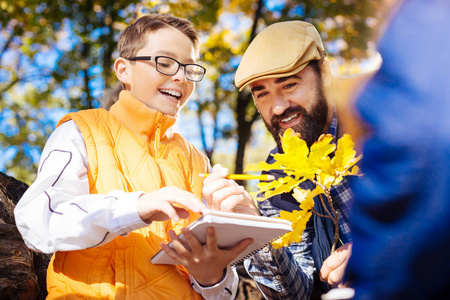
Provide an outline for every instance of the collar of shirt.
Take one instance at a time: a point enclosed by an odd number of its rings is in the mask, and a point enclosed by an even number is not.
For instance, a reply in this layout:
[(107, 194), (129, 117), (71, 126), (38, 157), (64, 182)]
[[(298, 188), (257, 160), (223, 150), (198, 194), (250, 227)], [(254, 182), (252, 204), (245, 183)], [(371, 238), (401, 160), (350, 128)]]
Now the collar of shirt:
[(328, 134), (331, 134), (334, 138), (336, 141), (338, 129), (338, 125), (337, 114), (336, 107), (335, 105), (334, 110), (332, 120), (330, 124), (329, 131), (328, 129)]

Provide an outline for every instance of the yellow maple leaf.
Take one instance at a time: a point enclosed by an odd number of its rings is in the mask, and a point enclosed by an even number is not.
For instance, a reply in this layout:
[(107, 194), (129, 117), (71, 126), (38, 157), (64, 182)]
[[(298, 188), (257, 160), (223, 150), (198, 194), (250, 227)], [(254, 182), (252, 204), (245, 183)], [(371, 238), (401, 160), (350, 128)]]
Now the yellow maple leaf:
[[(314, 198), (320, 194), (325, 194), (334, 213), (329, 216), (337, 226), (338, 218), (332, 205), (330, 195), (331, 187), (340, 183), (346, 175), (360, 175), (360, 171), (356, 163), (361, 159), (361, 155), (357, 157), (354, 148), (354, 143), (350, 135), (346, 134), (334, 144), (334, 137), (328, 134), (322, 136), (308, 149), (307, 144), (291, 129), (287, 129), (281, 139), (284, 153), (278, 153), (273, 155), (275, 161), (272, 165), (261, 161), (258, 165), (250, 165), (245, 169), (253, 171), (277, 169), (283, 171), (287, 176), (268, 182), (262, 182), (258, 184), (259, 191), (254, 194), (260, 193), (265, 196), (256, 200), (263, 200), (278, 194), (293, 192), (293, 196), (300, 204), (300, 210), (291, 212), (282, 211), (279, 218), (291, 221), (293, 230), (272, 243), (273, 247), (277, 248), (300, 242), (306, 225), (314, 210)], [(298, 185), (305, 180), (311, 180), (316, 186), (314, 190), (302, 190)], [(337, 243), (337, 237), (333, 243)], [(333, 159), (330, 157), (334, 153)]]
[(309, 211), (313, 209), (314, 205), (314, 198), (318, 195), (324, 193), (323, 189), (319, 186), (316, 186), (314, 190), (310, 190), (306, 189), (304, 190), (299, 188), (295, 188), (293, 191), (293, 196), (300, 204), (300, 208), (305, 211)]
[(356, 175), (361, 175), (361, 173), (360, 168), (356, 165), (354, 165), (352, 169), (348, 175), (353, 175), (358, 176)]
[(294, 187), (298, 186), (298, 184), (299, 180), (295, 180), (294, 178), (287, 176), (288, 177), (283, 177), (273, 181), (269, 182), (262, 182), (257, 185), (261, 192), (265, 191), (264, 192), (265, 196), (266, 197), (268, 198), (282, 193), (289, 193)]
[(309, 151), (308, 147), (305, 141), (301, 139), (299, 134), (295, 133), (292, 128), (288, 128), (284, 133), (282, 137), (281, 137), (283, 152), (287, 154), (305, 158), (305, 160), (309, 153)]
[(322, 185), (326, 187), (327, 189), (331, 188), (331, 186), (336, 184), (338, 179), (336, 178), (335, 174), (332, 175), (328, 173), (322, 172), (321, 173), (317, 175), (317, 182)]
[(272, 242), (272, 245), (275, 250), (282, 247), (287, 246), (293, 243), (298, 243), (301, 241), (303, 232), (306, 227), (306, 224), (312, 214), (310, 211), (294, 210), (293, 212), (281, 211), (279, 218), (288, 220), (292, 222), (292, 229), (294, 230), (282, 236), (276, 240)]
[(293, 170), (298, 168), (307, 164), (308, 157), (309, 151), (307, 144), (304, 140), (300, 139), (299, 134), (297, 134), (289, 127), (281, 138), (282, 143), (283, 153), (277, 153), (273, 155), (275, 161), (281, 164), (284, 169)]
[(356, 152), (354, 149), (354, 142), (349, 134), (344, 134), (338, 141), (337, 148), (335, 152), (335, 155), (332, 160), (335, 170), (343, 175), (351, 175), (347, 171), (359, 161), (362, 157), (362, 155), (356, 157)]
[(309, 156), (309, 162), (317, 165), (320, 166), (322, 161), (329, 159), (329, 155), (336, 149), (336, 145), (332, 144), (333, 139), (334, 139), (332, 135), (329, 134), (325, 135), (324, 134), (319, 137), (318, 141), (314, 142), (311, 148)]
[(244, 172), (261, 171), (266, 171), (279, 169), (283, 169), (283, 167), (280, 162), (275, 161), (273, 164), (269, 164), (266, 162), (260, 162), (256, 165), (252, 164), (248, 164), (244, 170)]
[(297, 202), (301, 203), (306, 200), (307, 195), (311, 192), (310, 190), (306, 189), (302, 189), (297, 187), (293, 189), (293, 196), (297, 201)]

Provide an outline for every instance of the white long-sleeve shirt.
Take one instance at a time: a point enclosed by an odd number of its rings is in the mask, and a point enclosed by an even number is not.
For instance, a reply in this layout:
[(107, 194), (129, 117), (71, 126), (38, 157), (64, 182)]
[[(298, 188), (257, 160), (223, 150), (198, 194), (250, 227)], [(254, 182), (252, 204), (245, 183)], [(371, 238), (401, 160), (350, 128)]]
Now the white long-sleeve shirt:
[[(27, 190), (16, 206), (15, 212), (16, 224), (27, 246), (36, 251), (47, 253), (84, 249), (101, 245), (106, 243), (121, 235), (125, 235), (134, 230), (148, 226), (139, 216), (137, 206), (137, 200), (145, 192), (126, 192), (118, 190), (111, 191), (107, 194), (89, 194), (88, 165), (86, 147), (81, 133), (74, 121), (68, 121), (60, 126), (52, 133), (43, 150), (38, 169), (38, 175), (36, 180)], [(192, 276), (193, 288), (206, 299), (233, 299), (236, 293), (238, 282), (238, 278), (235, 270), (228, 267), (225, 278), (219, 283), (211, 287), (201, 287)]]

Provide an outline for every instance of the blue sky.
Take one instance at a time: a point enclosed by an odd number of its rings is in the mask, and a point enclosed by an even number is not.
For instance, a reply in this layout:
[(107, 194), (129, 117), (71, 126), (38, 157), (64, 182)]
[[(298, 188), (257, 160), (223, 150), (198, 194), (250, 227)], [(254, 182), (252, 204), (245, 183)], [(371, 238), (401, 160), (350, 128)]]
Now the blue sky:
[[(65, 21), (63, 25), (64, 30), (58, 33), (57, 41), (53, 47), (41, 46), (32, 60), (21, 58), (21, 67), (27, 74), (42, 73), (42, 72), (49, 73), (56, 69), (56, 65), (58, 61), (65, 52), (71, 50), (76, 42), (80, 42), (72, 30), (72, 26), (70, 21)], [(200, 134), (199, 122), (195, 113), (184, 109), (180, 114), (180, 119), (176, 124), (175, 129), (191, 141), (198, 149), (203, 149)], [(41, 78), (35, 80), (31, 80), (27, 83), (17, 85), (14, 92), (16, 96), (22, 94), (26, 91), (26, 85), (31, 84), (39, 89), (46, 89), (51, 78)], [(224, 106), (218, 117), (220, 127), (230, 126), (235, 128), (235, 121), (233, 117), (233, 113), (229, 107)], [(17, 152), (17, 148), (13, 145), (0, 150), (0, 171), (6, 171), (4, 165), (5, 163), (13, 158)], [(69, 87), (79, 85), (82, 78), (82, 73), (77, 76), (72, 78), (63, 84), (63, 88), (53, 91), (54, 97), (65, 97)], [(237, 146), (236, 139), (230, 139), (228, 140), (222, 140), (216, 145), (216, 150), (225, 153), (235, 153)], [(7, 126), (6, 122), (10, 114), (7, 109), (0, 113), (0, 130), (7, 135), (12, 135), (17, 132), (17, 127)], [(90, 84), (91, 92), (94, 97), (101, 98), (105, 86), (101, 76), (97, 76), (97, 79), (91, 80)], [(68, 110), (62, 108), (52, 109), (44, 109), (46, 117), (52, 121), (55, 127), (57, 122)], [(205, 114), (204, 122), (208, 145), (212, 145), (212, 127), (213, 121)], [(3, 65), (7, 62), (14, 62), (20, 53), (18, 50), (11, 50), (3, 54)], [(190, 98), (200, 97), (199, 93), (206, 96), (210, 83), (205, 80), (198, 85), (197, 92)], [(233, 86), (234, 74), (224, 74), (220, 79), (224, 86), (228, 85)], [(92, 66), (89, 70), (89, 75), (99, 75), (103, 71), (101, 66)], [(9, 73), (0, 69), (0, 80), (4, 81), (8, 80)], [(30, 154), (36, 163), (39, 158), (39, 153), (35, 151), (37, 149), (30, 149)], [(94, 30), (93, 34), (93, 38), (101, 34), (101, 31)], [(245, 19), (240, 22), (232, 22), (232, 24), (240, 24), (242, 27)], [(230, 24), (226, 19), (222, 19), (224, 24)], [(195, 105), (187, 105), (191, 109), (195, 109)], [(4, 37), (0, 36), (0, 46)], [(239, 64), (239, 60), (235, 60), (235, 65)], [(249, 21), (247, 26), (251, 26), (251, 21)], [(4, 97), (8, 102), (8, 96)]]
[[(65, 51), (70, 50), (79, 40), (72, 30), (72, 25), (69, 20), (62, 23), (64, 30), (58, 33), (56, 44), (52, 47), (44, 45), (39, 48), (40, 50), (35, 56), (32, 61), (26, 59), (21, 62), (22, 68), (27, 70), (29, 74), (48, 72), (56, 68), (56, 64)], [(176, 125), (176, 130), (190, 140), (197, 148), (202, 149), (198, 120), (194, 112), (182, 111), (179, 120)], [(240, 32), (247, 29), (251, 26), (251, 20), (239, 14), (227, 15), (223, 14), (220, 19), (220, 26), (225, 27), (234, 32)], [(230, 126), (235, 129), (235, 121), (233, 116), (233, 112), (230, 108), (225, 106), (219, 114), (218, 118), (220, 127)], [(220, 140), (215, 151), (226, 153), (235, 153), (237, 145), (236, 139), (231, 139), (227, 140)], [(95, 76), (96, 78), (90, 81), (91, 94), (95, 97), (100, 98), (105, 87), (101, 76)], [(82, 78), (81, 74), (76, 75), (65, 82), (65, 89), (61, 89), (53, 91), (55, 96), (64, 96), (67, 92), (67, 87), (80, 85)], [(16, 151), (12, 146), (5, 149), (0, 149), (0, 170), (4, 171), (4, 162), (9, 160), (15, 155)], [(285, 0), (265, 0), (265, 6), (275, 14), (283, 8), (286, 2)], [(55, 123), (68, 111), (64, 109), (57, 109), (51, 110), (47, 109), (45, 114)], [(206, 126), (207, 138), (207, 144), (212, 145), (212, 127), (211, 129), (212, 120), (205, 116), (204, 121)], [(205, 80), (198, 85), (197, 93), (192, 96), (197, 98), (200, 92), (203, 97), (207, 96), (208, 87), (209, 83)], [(229, 86), (233, 88), (234, 74), (223, 74), (220, 79), (224, 86)], [(49, 78), (40, 79), (29, 81), (33, 86), (44, 89), (47, 87)], [(11, 51), (4, 54), (2, 58), (3, 64), (8, 61), (13, 61), (18, 51)], [(265, 147), (257, 144), (260, 139), (258, 135), (265, 134), (263, 126), (261, 131), (261, 129), (255, 131), (256, 136), (253, 140), (252, 146), (257, 147)], [(6, 130), (9, 127), (3, 125), (4, 120), (3, 116), (7, 115), (7, 111), (0, 112), (0, 130), (4, 133), (9, 134)], [(98, 66), (92, 66), (89, 70), (90, 75), (98, 75), (103, 72), (102, 67)], [(338, 51), (340, 46), (338, 40), (336, 43), (327, 45), (329, 52)], [(92, 32), (92, 38), (97, 38), (102, 34), (105, 29), (100, 28)], [(8, 80), (8, 73), (0, 68), (0, 81), (4, 81)], [(302, 16), (305, 12), (300, 4), (293, 12), (298, 16)], [(240, 58), (237, 58), (231, 63), (238, 66)], [(231, 17), (239, 19), (230, 23)], [(33, 159), (37, 160), (35, 152), (33, 149)], [(195, 106), (187, 104), (190, 109), (195, 109)], [(4, 37), (0, 36), (0, 46)], [(16, 92), (21, 93), (20, 85)]]

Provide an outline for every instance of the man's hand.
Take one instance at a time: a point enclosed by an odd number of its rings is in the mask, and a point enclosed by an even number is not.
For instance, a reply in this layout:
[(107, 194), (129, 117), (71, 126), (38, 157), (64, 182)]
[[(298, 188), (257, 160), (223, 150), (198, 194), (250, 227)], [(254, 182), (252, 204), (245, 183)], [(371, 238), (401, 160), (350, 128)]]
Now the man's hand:
[(216, 210), (259, 215), (259, 212), (255, 205), (253, 200), (249, 193), (245, 190), (243, 186), (238, 185), (235, 181), (225, 178), (229, 175), (229, 170), (217, 163), (213, 168), (213, 172), (203, 181), (203, 195), (207, 202), (209, 208)]
[[(139, 215), (144, 222), (149, 223), (153, 221), (166, 221), (172, 219), (176, 221), (181, 218), (185, 219), (189, 217), (189, 212), (187, 209), (197, 213), (204, 213), (207, 207), (193, 194), (175, 187), (165, 187), (150, 193), (144, 194), (138, 199), (138, 211)], [(174, 206), (175, 203), (184, 207)]]
[(223, 278), (225, 269), (230, 262), (235, 258), (253, 242), (251, 238), (242, 240), (236, 245), (227, 249), (219, 249), (217, 245), (217, 241), (214, 228), (207, 228), (206, 244), (202, 245), (194, 235), (186, 228), (182, 228), (182, 233), (187, 242), (187, 246), (183, 244), (173, 230), (169, 231), (173, 247), (173, 249), (165, 244), (161, 244), (162, 249), (173, 259), (179, 264), (185, 266), (188, 271), (197, 281), (201, 286), (211, 286), (220, 282)]
[(340, 247), (324, 261), (323, 265), (320, 271), (320, 277), (321, 281), (326, 282), (331, 286), (344, 287), (343, 281), (345, 270), (352, 252), (352, 247), (353, 243), (347, 243)]

